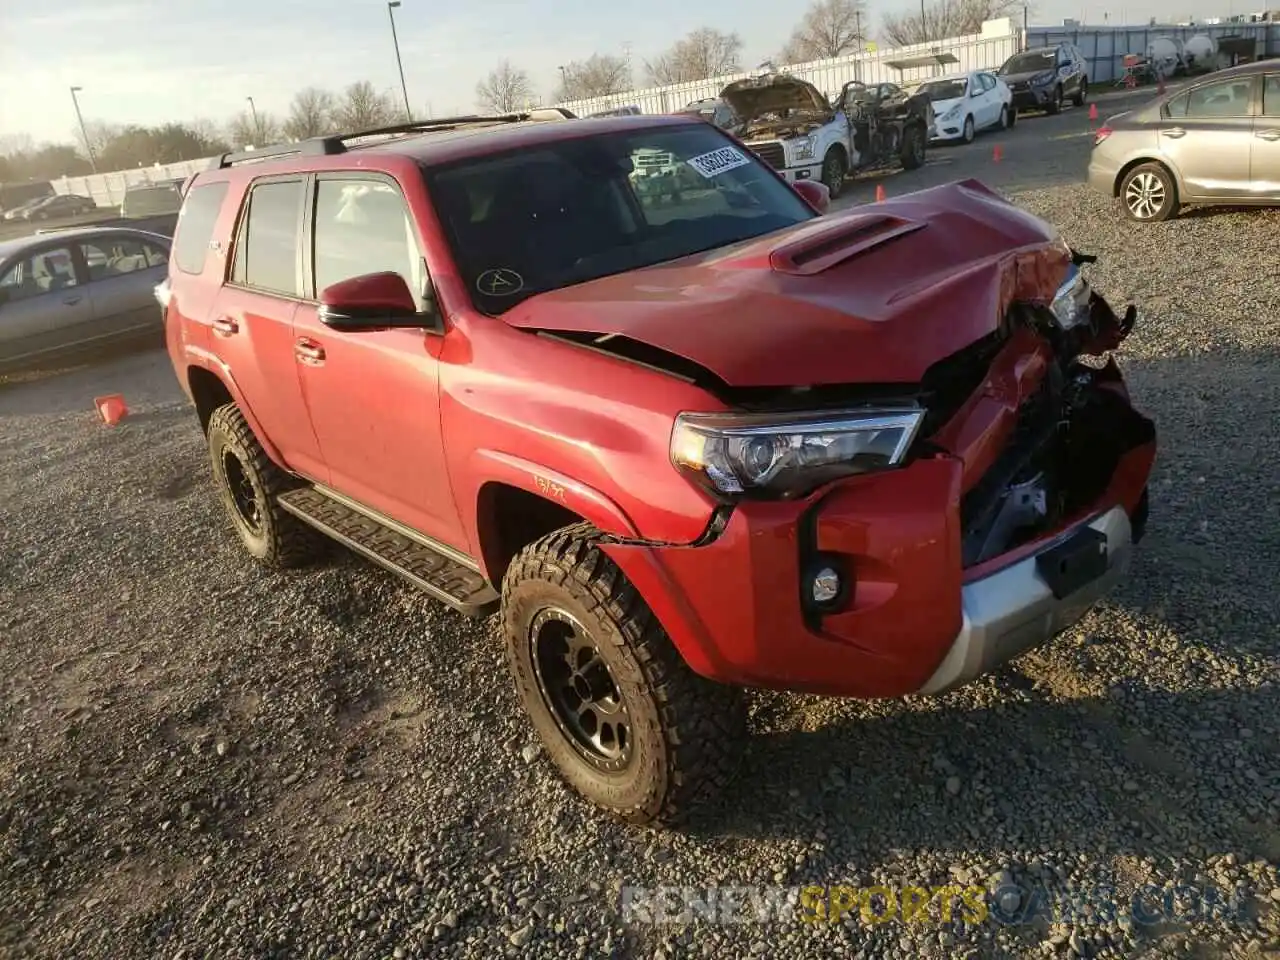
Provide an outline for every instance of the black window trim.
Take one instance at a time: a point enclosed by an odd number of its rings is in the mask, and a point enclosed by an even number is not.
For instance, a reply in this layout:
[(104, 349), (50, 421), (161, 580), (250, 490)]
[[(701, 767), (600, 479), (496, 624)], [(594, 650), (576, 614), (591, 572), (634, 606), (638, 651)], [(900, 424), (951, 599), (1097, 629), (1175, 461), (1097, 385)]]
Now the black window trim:
[[(248, 215), (251, 205), (253, 192), (259, 186), (274, 183), (296, 182), (302, 184), (304, 202), (300, 206), (298, 225), (298, 236), (302, 238), (305, 225), (307, 184), (314, 176), (306, 173), (293, 172), (257, 177), (249, 181), (244, 188), (232, 233), (232, 239), (223, 267), (223, 286), (253, 294), (293, 302), (307, 302), (298, 292), (293, 294), (261, 288), (233, 280), (238, 247), (242, 241), (242, 233), (248, 229)], [(304, 274), (302, 267), (302, 254), (306, 244), (299, 241), (294, 257), (295, 285), (298, 291), (303, 291)]]
[[(423, 268), (425, 287), (434, 288), (421, 227), (401, 184), (395, 177), (385, 172), (354, 168), (349, 170), (335, 170), (329, 169), (309, 175), (304, 200), (303, 241), (303, 278), (301, 302), (319, 305), (319, 292), (316, 288), (314, 270), (315, 226), (315, 204), (320, 181), (364, 181), (379, 182), (390, 186), (399, 197), (413, 227), (418, 256)], [(421, 291), (414, 291), (415, 298), (438, 299), (434, 293), (425, 289)]]

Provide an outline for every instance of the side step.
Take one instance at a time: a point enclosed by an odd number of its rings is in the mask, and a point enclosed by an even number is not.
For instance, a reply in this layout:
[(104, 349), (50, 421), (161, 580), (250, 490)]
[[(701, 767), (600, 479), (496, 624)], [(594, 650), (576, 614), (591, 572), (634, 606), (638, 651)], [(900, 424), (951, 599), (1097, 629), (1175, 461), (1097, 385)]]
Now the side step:
[(390, 521), (385, 521), (315, 487), (304, 487), (281, 494), (277, 500), (284, 509), (343, 545), (404, 578), (428, 594), (469, 616), (486, 616), (498, 609), (499, 595), (481, 574), (442, 545), (433, 546), (431, 540)]

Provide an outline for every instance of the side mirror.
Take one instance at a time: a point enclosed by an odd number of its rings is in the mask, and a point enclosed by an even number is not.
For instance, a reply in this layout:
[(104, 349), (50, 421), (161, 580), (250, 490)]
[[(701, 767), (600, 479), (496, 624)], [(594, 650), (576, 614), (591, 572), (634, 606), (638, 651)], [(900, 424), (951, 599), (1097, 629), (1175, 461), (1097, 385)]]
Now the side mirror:
[(793, 189), (812, 207), (820, 214), (827, 212), (830, 204), (830, 192), (826, 185), (817, 181), (803, 180), (793, 182)]
[(354, 330), (399, 327), (436, 327), (434, 312), (429, 311), (425, 313), (419, 312), (418, 305), (404, 278), (396, 272), (379, 272), (354, 277), (334, 284), (323, 290), (320, 296), (319, 320), (336, 329)]

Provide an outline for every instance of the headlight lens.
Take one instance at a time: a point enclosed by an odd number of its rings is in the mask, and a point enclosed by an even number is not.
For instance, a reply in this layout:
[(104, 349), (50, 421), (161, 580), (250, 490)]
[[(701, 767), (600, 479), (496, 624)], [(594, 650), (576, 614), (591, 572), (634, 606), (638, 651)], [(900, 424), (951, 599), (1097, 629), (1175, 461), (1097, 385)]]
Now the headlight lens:
[(1036, 75), (1032, 80), (1032, 83), (1037, 86), (1047, 84), (1055, 78), (1056, 74), (1051, 71)]
[(810, 136), (796, 139), (791, 141), (794, 159), (801, 160), (812, 159), (814, 155), (815, 143), (814, 138)]
[(835, 478), (900, 466), (923, 420), (923, 411), (913, 406), (794, 415), (720, 414), (681, 414), (676, 420), (671, 443), (671, 461), (682, 472), (718, 496), (751, 495), (785, 499), (800, 496)]
[(1090, 312), (1091, 288), (1078, 268), (1073, 265), (1069, 270), (1068, 276), (1056, 292), (1051, 308), (1062, 330), (1069, 330), (1089, 320)]
[(958, 118), (962, 108), (962, 104), (956, 104), (951, 107), (941, 118), (944, 122), (953, 120)]

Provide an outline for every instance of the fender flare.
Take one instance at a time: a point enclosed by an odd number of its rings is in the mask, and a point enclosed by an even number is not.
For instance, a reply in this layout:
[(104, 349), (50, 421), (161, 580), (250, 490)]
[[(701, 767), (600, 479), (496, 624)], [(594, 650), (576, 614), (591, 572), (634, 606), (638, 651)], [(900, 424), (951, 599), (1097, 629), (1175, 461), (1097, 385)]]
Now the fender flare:
[(189, 375), (192, 368), (202, 369), (214, 375), (222, 384), (245, 419), (250, 429), (270, 459), (283, 470), (288, 470), (283, 457), (279, 450), (266, 435), (239, 387), (229, 366), (218, 357), (207, 351), (188, 345), (187, 350), (187, 383), (182, 385), (189, 392)]

